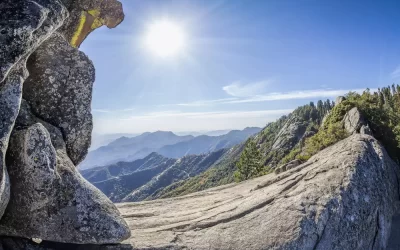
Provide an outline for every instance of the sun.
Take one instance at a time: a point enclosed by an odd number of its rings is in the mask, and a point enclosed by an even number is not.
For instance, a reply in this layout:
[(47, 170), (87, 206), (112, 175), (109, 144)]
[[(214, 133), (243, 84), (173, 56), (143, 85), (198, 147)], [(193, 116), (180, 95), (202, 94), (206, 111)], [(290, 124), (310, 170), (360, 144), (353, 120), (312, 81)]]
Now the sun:
[(183, 31), (182, 27), (178, 25), (178, 24), (168, 20), (160, 20), (149, 25), (145, 35), (144, 40), (145, 47), (151, 51), (155, 55), (161, 57), (170, 57), (175, 56), (182, 52), (185, 46), (186, 42), (186, 38)]

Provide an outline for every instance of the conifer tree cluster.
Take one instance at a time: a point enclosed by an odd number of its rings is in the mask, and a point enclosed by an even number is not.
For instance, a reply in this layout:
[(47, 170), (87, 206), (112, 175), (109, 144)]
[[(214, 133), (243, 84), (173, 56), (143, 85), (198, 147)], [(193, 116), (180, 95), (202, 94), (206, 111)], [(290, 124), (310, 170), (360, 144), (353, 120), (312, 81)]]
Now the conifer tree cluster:
[(245, 149), (243, 151), (239, 160), (236, 165), (237, 169), (234, 175), (236, 181), (241, 181), (246, 180), (259, 175), (263, 170), (264, 168), (262, 162), (262, 157), (260, 152), (256, 144), (253, 140), (250, 139), (246, 145)]

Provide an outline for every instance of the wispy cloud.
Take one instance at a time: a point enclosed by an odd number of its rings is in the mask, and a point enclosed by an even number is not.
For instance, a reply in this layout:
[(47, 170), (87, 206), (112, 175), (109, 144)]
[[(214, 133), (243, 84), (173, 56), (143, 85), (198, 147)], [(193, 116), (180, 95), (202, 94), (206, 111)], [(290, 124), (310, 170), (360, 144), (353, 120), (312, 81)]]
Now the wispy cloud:
[(400, 65), (398, 65), (396, 69), (391, 73), (391, 78), (394, 79), (399, 79), (400, 77)]
[(366, 89), (340, 89), (336, 90), (322, 89), (317, 90), (301, 91), (283, 92), (279, 92), (262, 95), (258, 95), (248, 98), (237, 100), (228, 101), (228, 103), (243, 103), (260, 102), (280, 100), (300, 99), (317, 98), (325, 98), (334, 97), (338, 96), (343, 95), (351, 91), (362, 93)]
[[(351, 91), (361, 93), (366, 89), (316, 89), (314, 90), (300, 91), (281, 92), (277, 92), (265, 94), (260, 94), (251, 96), (241, 97), (235, 97), (219, 99), (211, 100), (206, 100), (184, 103), (174, 104), (180, 106), (209, 106), (221, 104), (249, 103), (262, 102), (282, 100), (301, 99), (326, 98), (334, 98), (341, 95), (344, 95)], [(375, 91), (373, 88), (371, 91)]]
[(265, 93), (267, 86), (273, 83), (275, 81), (271, 79), (270, 79), (268, 80), (267, 80), (255, 82), (244, 84), (238, 81), (231, 84), (223, 87), (223, 89), (228, 95), (236, 97), (247, 97), (257, 95), (264, 93)]
[(194, 106), (192, 107), (201, 106), (207, 106), (215, 104), (224, 103), (231, 101), (234, 101), (239, 99), (240, 98), (236, 98), (232, 97), (233, 98), (226, 98), (211, 100), (207, 100), (197, 101), (186, 103), (180, 103), (175, 105), (182, 106)]
[(242, 118), (249, 117), (247, 118), (269, 115), (278, 115), (290, 113), (294, 109), (280, 109), (278, 110), (272, 110), (250, 111), (241, 111), (237, 112), (227, 111), (203, 112), (189, 112), (173, 111), (152, 112), (141, 115), (138, 115), (127, 118), (121, 118), (120, 120), (148, 119), (156, 119), (170, 117), (174, 117), (178, 118), (183, 117), (193, 119), (201, 119), (224, 118), (229, 118), (244, 117)]

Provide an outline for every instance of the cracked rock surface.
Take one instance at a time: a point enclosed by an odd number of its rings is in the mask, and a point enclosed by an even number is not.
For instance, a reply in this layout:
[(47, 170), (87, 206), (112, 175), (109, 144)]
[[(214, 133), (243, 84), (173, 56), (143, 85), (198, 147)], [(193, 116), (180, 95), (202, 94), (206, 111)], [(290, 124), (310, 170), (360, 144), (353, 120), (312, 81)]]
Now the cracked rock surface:
[(390, 233), (392, 216), (397, 208), (399, 199), (399, 186), (398, 182), (399, 168), (389, 157), (383, 147), (372, 136), (356, 134), (318, 153), (307, 162), (280, 174), (272, 174), (237, 184), (227, 185), (181, 197), (136, 203), (122, 203), (117, 205), (132, 230), (132, 237), (124, 243), (131, 243), (135, 249), (303, 249), (361, 249), (385, 249)]
[(25, 129), (14, 131), (10, 141), (10, 149), (7, 155), (7, 163), (10, 175), (11, 191), (10, 201), (0, 224), (0, 235), (16, 236), (28, 238), (38, 238), (58, 242), (96, 244), (117, 243), (129, 237), (130, 231), (114, 205), (107, 197), (89, 183), (77, 172), (75, 167), (61, 148), (57, 150), (52, 146), (50, 134), (41, 123), (37, 123)]
[(49, 123), (59, 128), (63, 134), (67, 149), (67, 153), (75, 165), (79, 164), (83, 160), (87, 153), (90, 146), (91, 138), (91, 134), (93, 126), (91, 110), (92, 91), (95, 78), (95, 72), (93, 64), (84, 53), (70, 46), (62, 35), (55, 33), (36, 50), (30, 57), (27, 64), (30, 75), (24, 84), (23, 91), (23, 97), (30, 104), (35, 115)]
[[(114, 204), (96, 188), (83, 179), (76, 169), (76, 165), (85, 157), (89, 146), (92, 128), (92, 117), (90, 111), (90, 105), (95, 72), (93, 64), (85, 54), (74, 47), (80, 47), (68, 39), (68, 34), (78, 38), (79, 45), (89, 33), (85, 33), (73, 14), (83, 12), (90, 14), (93, 18), (84, 23), (90, 26), (90, 32), (103, 25), (113, 28), (123, 20), (122, 4), (115, 0), (4, 0), (0, 4), (0, 193), (0, 249), (33, 249), (28, 239), (35, 238), (50, 241), (82, 244), (91, 244), (118, 243), (130, 236), (130, 231)], [(4, 236), (15, 236), (11, 240)]]

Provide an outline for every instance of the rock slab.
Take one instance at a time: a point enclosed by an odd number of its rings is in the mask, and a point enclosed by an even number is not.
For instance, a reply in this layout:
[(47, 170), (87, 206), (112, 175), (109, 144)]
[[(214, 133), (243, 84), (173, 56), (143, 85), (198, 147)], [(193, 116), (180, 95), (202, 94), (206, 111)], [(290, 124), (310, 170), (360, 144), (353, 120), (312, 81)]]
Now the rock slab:
[(391, 227), (392, 217), (397, 209), (399, 202), (399, 186), (398, 182), (399, 168), (389, 157), (383, 147), (372, 136), (356, 134), (320, 152), (305, 163), (279, 174), (271, 174), (237, 184), (231, 184), (176, 198), (135, 203), (122, 203), (117, 205), (132, 230), (132, 237), (124, 243), (132, 245), (134, 249), (247, 249), (251, 250), (268, 249), (312, 249), (327, 250), (332, 249), (343, 250), (386, 249)]

